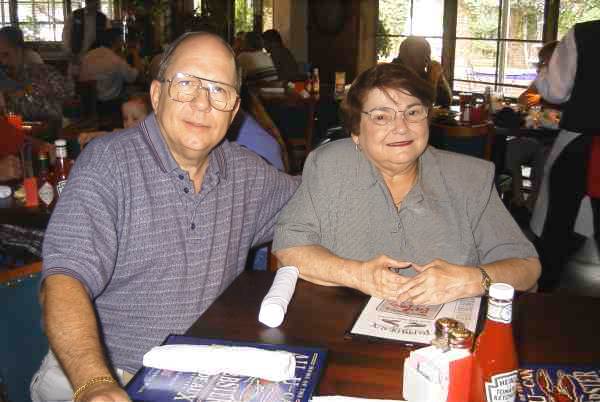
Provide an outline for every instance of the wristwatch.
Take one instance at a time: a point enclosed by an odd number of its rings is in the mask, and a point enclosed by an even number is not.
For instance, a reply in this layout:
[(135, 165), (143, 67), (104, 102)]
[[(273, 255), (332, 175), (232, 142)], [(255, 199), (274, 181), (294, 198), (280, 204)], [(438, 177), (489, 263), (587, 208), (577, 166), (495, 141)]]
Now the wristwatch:
[(488, 273), (481, 266), (477, 266), (477, 267), (480, 271), (482, 275), (482, 277), (481, 284), (484, 290), (484, 295), (488, 295), (490, 287), (492, 283), (491, 279)]

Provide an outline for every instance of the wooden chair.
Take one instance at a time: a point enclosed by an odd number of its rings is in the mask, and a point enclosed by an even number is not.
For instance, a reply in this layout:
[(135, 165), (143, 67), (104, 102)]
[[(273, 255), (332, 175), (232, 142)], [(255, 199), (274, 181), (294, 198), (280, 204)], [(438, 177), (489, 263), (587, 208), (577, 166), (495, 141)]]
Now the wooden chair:
[(442, 149), (465, 154), (485, 159), (489, 161), (492, 159), (492, 148), (494, 140), (494, 126), (490, 123), (470, 126), (468, 125), (448, 125), (436, 123), (430, 123), (430, 143)]
[(290, 173), (297, 173), (301, 171), (304, 161), (308, 154), (312, 149), (316, 100), (312, 97), (308, 98), (304, 98), (295, 93), (286, 93), (279, 94), (268, 94), (260, 93), (259, 97), (265, 108), (280, 131), (287, 145), (290, 159)]
[(91, 118), (97, 116), (97, 97), (96, 80), (89, 80), (87, 81), (78, 81), (76, 84), (76, 92), (80, 99), (82, 118)]

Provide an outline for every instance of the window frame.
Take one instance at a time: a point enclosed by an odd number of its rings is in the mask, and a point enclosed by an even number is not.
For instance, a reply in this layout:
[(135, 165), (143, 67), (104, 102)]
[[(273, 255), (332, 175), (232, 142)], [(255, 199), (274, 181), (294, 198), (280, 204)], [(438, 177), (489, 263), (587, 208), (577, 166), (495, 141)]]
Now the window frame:
[[(9, 16), (8, 25), (19, 26), (24, 23), (19, 21), (17, 12), (19, 0), (7, 0), (9, 8)], [(48, 46), (50, 47), (62, 43), (62, 37), (54, 41), (26, 41), (26, 43), (36, 46)], [(63, 25), (66, 20), (72, 13), (72, 0), (60, 0), (63, 4), (63, 14), (64, 18)], [(119, 18), (118, 12), (120, 0), (108, 0), (111, 4), (112, 12), (113, 16), (117, 19)], [(44, 22), (38, 25), (47, 25), (49, 24)]]
[[(460, 82), (477, 84), (490, 86), (495, 90), (506, 87), (527, 89), (525, 85), (508, 84), (503, 82), (503, 67), (499, 61), (502, 56), (501, 48), (503, 43), (536, 43), (541, 45), (557, 39), (559, 18), (560, 0), (544, 0), (544, 21), (542, 29), (542, 40), (502, 38), (502, 19), (505, 8), (506, 0), (500, 0), (498, 7), (498, 25), (496, 38), (485, 38), (457, 36), (458, 14), (458, 0), (444, 0), (442, 47), (442, 63), (446, 77), (453, 89), (455, 81)], [(454, 77), (454, 71), (456, 60), (455, 55), (457, 40), (474, 41), (490, 41), (496, 43), (496, 57), (493, 81), (480, 81), (463, 79)], [(376, 32), (375, 38), (382, 37), (396, 38), (409, 36), (398, 34), (390, 34), (386, 35)], [(412, 23), (414, 0), (410, 0), (411, 31)], [(439, 39), (439, 36), (420, 36), (426, 39), (431, 38)]]

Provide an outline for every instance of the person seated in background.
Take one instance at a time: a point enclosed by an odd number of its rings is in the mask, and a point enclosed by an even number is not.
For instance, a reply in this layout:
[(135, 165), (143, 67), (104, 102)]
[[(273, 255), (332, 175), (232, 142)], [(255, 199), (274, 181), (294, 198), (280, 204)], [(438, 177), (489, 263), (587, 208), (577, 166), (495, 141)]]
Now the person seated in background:
[(238, 54), (242, 52), (244, 45), (244, 37), (246, 33), (245, 31), (239, 31), (235, 36), (233, 41), (232, 48), (237, 56)]
[(285, 47), (279, 32), (274, 29), (266, 30), (262, 35), (265, 49), (270, 55), (277, 71), (279, 79), (285, 81), (291, 81), (299, 78), (299, 70), (297, 61), (289, 49)]
[[(542, 105), (543, 100), (536, 87), (533, 81), (528, 88), (518, 97), (518, 103), (527, 108), (534, 106)], [(548, 65), (556, 47), (560, 41), (547, 42), (543, 47), (541, 47), (538, 53), (538, 61), (536, 69), (538, 74), (542, 68), (544, 68)], [(559, 106), (552, 105), (555, 108), (559, 108)]]
[[(123, 119), (123, 128), (127, 129), (133, 127), (145, 118), (152, 110), (150, 99), (147, 94), (143, 94), (139, 95), (133, 95), (128, 98), (128, 100), (121, 105), (121, 112)], [(84, 146), (91, 140), (109, 133), (108, 131), (97, 131), (95, 132), (85, 132), (78, 135), (78, 140), (82, 148)]]
[(505, 282), (522, 291), (534, 288), (541, 269), (536, 251), (502, 204), (494, 184), (495, 165), (482, 159), (436, 149), (428, 145), (429, 130), (427, 117), (434, 98), (431, 86), (403, 64), (381, 63), (361, 73), (352, 84), (343, 105), (346, 123), (353, 137), (328, 143), (311, 152), (305, 162), (301, 185), (278, 218), (272, 249), (281, 264), (297, 266), (301, 277), (315, 283), (330, 286), (347, 286), (379, 298), (422, 305), (439, 304), (466, 297), (486, 295), (490, 282)]
[(25, 59), (26, 48), (22, 40), (22, 36), (16, 35), (14, 29), (0, 29), (0, 66), (4, 71), (4, 77), (0, 79), (6, 81), (10, 80), (14, 85), (10, 90), (6, 87), (2, 90), (5, 103), (6, 110), (22, 115), (23, 120), (38, 121), (45, 121), (53, 125), (62, 125), (63, 114), (62, 109), (63, 102), (74, 95), (73, 85), (72, 81), (67, 79), (51, 66), (37, 63), (27, 63)]
[(129, 49), (134, 64), (130, 66), (122, 55), (123, 42), (121, 28), (111, 28), (101, 33), (92, 49), (82, 57), (79, 81), (96, 81), (98, 108), (98, 113), (119, 113), (125, 88), (125, 84), (134, 82), (143, 70), (138, 48)]
[(273, 81), (278, 79), (277, 71), (270, 55), (263, 51), (263, 42), (261, 34), (256, 32), (245, 32), (242, 50), (237, 57), (237, 61), (242, 69), (242, 75), (245, 83), (260, 81)]
[(0, 30), (9, 40), (11, 42), (22, 48), (24, 53), (23, 56), (25, 64), (44, 64), (44, 62), (40, 55), (34, 50), (26, 46), (24, 39), (22, 30), (17, 27), (11, 26), (4, 26)]
[(435, 91), (434, 100), (434, 104), (444, 107), (449, 107), (452, 99), (452, 91), (444, 75), (442, 65), (438, 62), (431, 59), (431, 46), (425, 38), (413, 36), (409, 36), (400, 44), (398, 57), (393, 60), (394, 63), (402, 63), (416, 72), (420, 78), (424, 79), (432, 85)]

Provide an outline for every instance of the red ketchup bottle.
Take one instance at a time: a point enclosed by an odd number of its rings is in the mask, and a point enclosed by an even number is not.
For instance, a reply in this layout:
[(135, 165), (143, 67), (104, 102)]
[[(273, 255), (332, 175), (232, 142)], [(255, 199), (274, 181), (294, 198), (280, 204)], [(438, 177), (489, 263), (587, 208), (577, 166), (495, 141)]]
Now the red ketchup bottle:
[(471, 402), (514, 402), (516, 397), (518, 360), (513, 338), (512, 321), (512, 302), (514, 294), (514, 288), (508, 284), (500, 283), (491, 284), (489, 291), (487, 318), (482, 332), (477, 339), (473, 354), (473, 364), (472, 387), (470, 398)]

